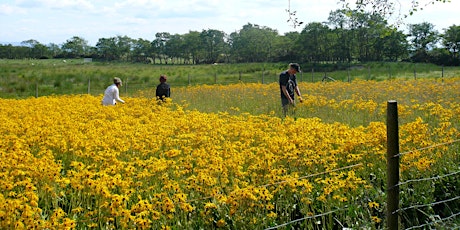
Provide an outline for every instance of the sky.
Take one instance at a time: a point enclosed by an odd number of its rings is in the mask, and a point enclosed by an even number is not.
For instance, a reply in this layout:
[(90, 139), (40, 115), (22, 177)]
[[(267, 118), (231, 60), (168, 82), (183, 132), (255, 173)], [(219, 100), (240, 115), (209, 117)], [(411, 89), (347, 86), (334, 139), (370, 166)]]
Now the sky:
[[(107, 38), (119, 36), (127, 36), (134, 39), (140, 39), (153, 40), (157, 32), (168, 32), (172, 34), (185, 34), (191, 31), (199, 31), (211, 29), (219, 30), (228, 34), (239, 31), (245, 25), (249, 23), (277, 30), (281, 34), (293, 31), (301, 31), (304, 26), (296, 27), (287, 22), (289, 16), (286, 11), (289, 7), (289, 1), (291, 11), (296, 11), (296, 18), (305, 23), (327, 21), (330, 12), (340, 8), (339, 0), (192, 0), (48, 0), (0, 0), (0, 43), (19, 43), (26, 40), (33, 39), (45, 45), (52, 43), (60, 45), (75, 36), (80, 37), (88, 41), (88, 45), (95, 46), (99, 38)], [(451, 0), (451, 3), (437, 3), (428, 6), (422, 11), (417, 12), (405, 20), (406, 24), (429, 22), (440, 32), (452, 25), (460, 25), (460, 0)], [(404, 14), (409, 9), (407, 5), (397, 6)], [(400, 25), (401, 30), (406, 30), (408, 25)], [(410, 0), (400, 0), (404, 4), (410, 3)], [(431, 0), (420, 0), (425, 3)]]

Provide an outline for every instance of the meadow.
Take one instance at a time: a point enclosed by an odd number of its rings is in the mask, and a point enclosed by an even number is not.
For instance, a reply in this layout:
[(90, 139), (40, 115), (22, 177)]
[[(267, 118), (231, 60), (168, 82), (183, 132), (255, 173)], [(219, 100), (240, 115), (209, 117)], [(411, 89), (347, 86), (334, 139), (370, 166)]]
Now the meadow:
[[(211, 85), (217, 84), (224, 85), (239, 83), (258, 83), (267, 84), (277, 82), (279, 73), (287, 68), (287, 63), (255, 63), (200, 65), (156, 65), (109, 62), (96, 62), (86, 63), (81, 59), (11, 60), (0, 59), (0, 98), (24, 98), (31, 97), (68, 94), (85, 94), (98, 95), (102, 93), (114, 77), (120, 77), (125, 84), (121, 90), (124, 95), (133, 96), (140, 90), (150, 89), (156, 87), (160, 75), (166, 75), (170, 84), (175, 87), (193, 86), (206, 84)], [(430, 78), (439, 79), (460, 76), (460, 67), (443, 67), (430, 64), (410, 63), (382, 63), (353, 64), (339, 63), (305, 64), (301, 66), (303, 72), (298, 75), (298, 81), (313, 83), (322, 81), (325, 76), (340, 82), (350, 82), (356, 79), (378, 81), (396, 79), (421, 79)]]
[[(0, 99), (0, 134), (0, 225), (2, 229), (265, 229), (305, 218), (280, 229), (385, 228), (386, 134), (386, 102), (397, 99), (400, 119), (400, 151), (406, 153), (401, 158), (401, 180), (406, 181), (445, 175), (459, 170), (460, 139), (460, 77), (401, 78), (382, 80), (355, 79), (351, 82), (300, 82), (300, 88), (305, 101), (296, 105), (294, 113), (284, 119), (281, 115), (278, 83), (238, 83), (223, 85), (193, 85), (173, 88), (171, 100), (159, 104), (154, 98), (153, 88), (120, 95), (128, 103), (111, 107), (100, 106), (102, 95), (76, 94)], [(460, 177), (455, 175), (439, 179), (401, 185), (401, 208), (459, 197)], [(402, 229), (428, 222), (436, 216), (443, 217), (460, 212), (460, 205), (455, 200), (437, 205), (407, 209), (400, 213)], [(439, 223), (433, 227), (446, 228), (460, 225), (455, 221)], [(454, 144), (432, 146), (449, 142)]]

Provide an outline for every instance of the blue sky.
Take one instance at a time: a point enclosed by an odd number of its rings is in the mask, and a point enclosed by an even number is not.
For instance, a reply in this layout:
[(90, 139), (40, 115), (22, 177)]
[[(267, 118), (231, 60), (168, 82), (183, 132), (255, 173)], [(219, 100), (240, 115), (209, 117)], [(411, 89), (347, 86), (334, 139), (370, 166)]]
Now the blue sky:
[[(124, 0), (0, 0), (0, 42), (19, 42), (34, 39), (45, 45), (52, 43), (60, 45), (74, 36), (78, 36), (87, 40), (89, 44), (94, 46), (100, 38), (106, 38), (113, 37), (118, 35), (153, 40), (156, 32), (164, 32), (184, 34), (190, 31), (201, 31), (205, 29), (215, 29), (230, 33), (240, 30), (244, 24), (250, 23), (275, 29), (281, 34), (291, 31), (301, 31), (301, 27), (294, 28), (291, 24), (287, 23), (288, 15), (285, 11), (288, 7), (288, 0)], [(408, 23), (431, 22), (439, 32), (453, 24), (460, 25), (460, 17), (458, 13), (460, 6), (460, 0), (452, 0), (452, 3), (437, 3), (427, 7), (404, 21)], [(297, 11), (297, 18), (305, 23), (326, 21), (330, 12), (339, 8), (338, 0), (291, 0), (291, 9)], [(403, 13), (407, 11), (407, 6), (402, 6)]]

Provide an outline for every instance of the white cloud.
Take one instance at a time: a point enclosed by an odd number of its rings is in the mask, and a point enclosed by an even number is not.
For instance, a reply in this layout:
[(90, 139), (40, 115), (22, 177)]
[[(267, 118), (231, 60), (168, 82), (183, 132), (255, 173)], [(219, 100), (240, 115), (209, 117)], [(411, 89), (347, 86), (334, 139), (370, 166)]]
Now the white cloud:
[[(248, 23), (264, 26), (277, 30), (282, 34), (291, 31), (301, 31), (303, 26), (294, 28), (287, 22), (288, 16), (286, 10), (289, 6), (289, 0), (268, 1), (264, 0), (131, 0), (115, 0), (111, 1), (101, 0), (3, 0), (0, 6), (0, 29), (2, 30), (1, 41), (15, 42), (33, 38), (45, 44), (52, 42), (59, 44), (74, 36), (80, 36), (89, 41), (94, 46), (98, 39), (120, 35), (151, 40), (157, 32), (166, 32), (183, 34), (191, 31), (201, 31), (207, 29), (215, 29), (230, 33), (239, 30)], [(407, 23), (420, 23), (426, 21), (431, 22), (439, 30), (460, 22), (457, 11), (460, 7), (460, 0), (449, 3), (436, 3), (406, 19)], [(339, 8), (338, 0), (290, 0), (290, 11), (296, 11), (296, 18), (305, 23), (327, 21), (330, 12)]]
[(1, 4), (0, 7), (0, 15), (4, 15), (19, 14), (23, 14), (27, 12), (26, 10), (20, 7), (15, 6), (13, 5), (5, 4)]

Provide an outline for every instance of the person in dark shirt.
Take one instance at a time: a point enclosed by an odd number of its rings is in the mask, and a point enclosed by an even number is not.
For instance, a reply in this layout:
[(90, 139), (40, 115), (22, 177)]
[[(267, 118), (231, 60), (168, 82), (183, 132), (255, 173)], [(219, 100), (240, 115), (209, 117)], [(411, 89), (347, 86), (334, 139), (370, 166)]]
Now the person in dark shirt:
[(167, 78), (165, 75), (161, 75), (159, 80), (161, 84), (157, 85), (156, 92), (156, 98), (164, 101), (165, 99), (170, 97), (170, 86), (167, 82), (166, 84)]
[(288, 70), (284, 71), (280, 74), (279, 79), (281, 99), (283, 109), (283, 113), (285, 117), (288, 113), (292, 113), (292, 107), (295, 106), (295, 99), (294, 97), (296, 93), (299, 97), (299, 101), (301, 102), (303, 101), (297, 82), (296, 78), (296, 74), (300, 72), (300, 68), (299, 64), (295, 63), (290, 63)]

